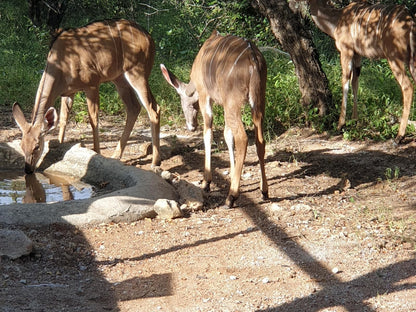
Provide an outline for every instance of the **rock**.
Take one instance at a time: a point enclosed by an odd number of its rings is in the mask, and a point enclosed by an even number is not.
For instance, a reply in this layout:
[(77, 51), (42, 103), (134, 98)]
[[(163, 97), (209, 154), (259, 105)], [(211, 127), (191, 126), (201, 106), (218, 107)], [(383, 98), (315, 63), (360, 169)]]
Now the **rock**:
[(272, 203), (270, 207), (270, 210), (273, 212), (279, 212), (284, 211), (284, 207), (281, 206), (276, 203)]
[(183, 180), (179, 180), (178, 182), (174, 184), (179, 195), (180, 199), (180, 203), (186, 204), (187, 208), (194, 211), (202, 209), (204, 200), (203, 196), (203, 192), (201, 188), (191, 183), (189, 183)]
[(168, 181), (171, 182), (173, 176), (172, 173), (171, 173), (168, 171), (165, 170), (160, 173), (162, 174), (160, 174), (163, 179)]
[(140, 152), (142, 156), (146, 156), (152, 154), (152, 143), (150, 142), (144, 142), (146, 143), (142, 143), (139, 147), (139, 152)]
[(7, 143), (0, 143), (0, 168), (23, 168), (24, 164), (24, 158), (22, 154), (20, 146), (20, 141), (15, 140), (11, 142), (6, 144)]
[(179, 207), (177, 202), (173, 200), (163, 199), (159, 199), (155, 202), (154, 207), (154, 209), (158, 216), (163, 219), (171, 219), (175, 218), (180, 217), (182, 216), (182, 212)]
[(31, 253), (33, 248), (33, 244), (31, 240), (20, 230), (14, 230), (0, 229), (0, 256), (6, 256), (12, 259), (16, 259), (22, 256), (27, 255)]
[(346, 191), (351, 188), (351, 182), (345, 177), (343, 177), (340, 182), (339, 185), (340, 191)]
[(23, 225), (23, 224), (40, 225), (59, 223), (69, 223), (73, 225), (94, 224), (113, 222), (132, 222), (149, 217), (155, 217), (154, 205), (157, 199), (163, 198), (177, 201), (179, 197), (174, 187), (155, 173), (131, 166), (127, 166), (118, 160), (104, 157), (88, 149), (83, 148), (76, 144), (66, 151), (60, 161), (54, 163), (43, 172), (53, 175), (65, 176), (75, 181), (80, 179), (84, 182), (98, 187), (105, 186), (105, 192), (91, 198), (48, 204), (39, 203), (33, 204), (19, 204), (3, 205), (0, 211), (0, 226), (4, 224)]
[(269, 283), (270, 281), (271, 280), (267, 277), (266, 277), (262, 279), (262, 283), (265, 284)]
[(300, 204), (296, 204), (290, 207), (292, 208), (289, 209), (293, 210), (301, 212), (301, 211), (303, 212), (307, 212), (312, 210), (312, 207), (306, 204), (298, 203)]

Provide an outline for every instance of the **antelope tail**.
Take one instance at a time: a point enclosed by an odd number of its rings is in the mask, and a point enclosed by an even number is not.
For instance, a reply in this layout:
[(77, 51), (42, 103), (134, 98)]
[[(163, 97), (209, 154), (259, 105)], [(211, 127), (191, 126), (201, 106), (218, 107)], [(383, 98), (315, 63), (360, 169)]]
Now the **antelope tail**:
[[(261, 66), (263, 65), (259, 61), (258, 56), (252, 49), (251, 51), (252, 55), (251, 58), (253, 62), (252, 63), (253, 68), (250, 69), (251, 73), (250, 72), (249, 93), (249, 98), (251, 107), (253, 111), (257, 114), (264, 111), (264, 105), (265, 107), (264, 98), (266, 84), (261, 81), (264, 77), (262, 79), (262, 73), (268, 69)], [(268, 73), (263, 73), (265, 77)]]
[(416, 72), (415, 68), (416, 58), (416, 24), (414, 20), (413, 19), (411, 30), (409, 36), (410, 36), (409, 40), (410, 48), (410, 55), (409, 66), (409, 70), (412, 76), (414, 82), (416, 83)]

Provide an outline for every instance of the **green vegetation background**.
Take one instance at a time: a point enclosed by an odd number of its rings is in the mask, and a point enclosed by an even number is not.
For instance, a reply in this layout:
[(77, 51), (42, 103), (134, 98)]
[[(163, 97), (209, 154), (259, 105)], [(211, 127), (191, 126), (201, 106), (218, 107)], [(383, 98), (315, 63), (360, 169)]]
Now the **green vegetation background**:
[[(333, 131), (336, 126), (342, 94), (341, 87), (341, 71), (339, 63), (339, 55), (335, 48), (333, 40), (320, 32), (309, 19), (305, 21), (305, 25), (310, 31), (319, 53), (322, 66), (329, 80), (336, 110), (329, 113), (330, 128), (324, 129), (323, 120), (317, 118), (313, 110), (305, 112), (300, 104), (300, 94), (293, 64), (287, 56), (279, 52), (279, 46), (271, 32), (268, 21), (253, 10), (248, 0), (239, 1), (201, 0), (147, 0), (141, 1), (123, 0), (119, 1), (109, 0), (82, 1), (70, 0), (62, 24), (63, 28), (80, 27), (93, 21), (111, 18), (124, 18), (134, 20), (147, 29), (152, 35), (157, 47), (155, 65), (152, 72), (150, 86), (162, 110), (162, 124), (177, 125), (184, 124), (178, 96), (165, 82), (159, 70), (159, 64), (163, 63), (180, 78), (187, 82), (194, 57), (202, 44), (214, 28), (223, 33), (230, 33), (251, 39), (260, 47), (273, 47), (264, 51), (268, 66), (267, 99), (265, 126), (266, 139), (269, 139), (294, 126), (303, 127), (307, 123), (319, 130)], [(1, 111), (7, 111), (16, 100), (30, 113), (49, 48), (49, 35), (48, 30), (33, 25), (28, 16), (28, 3), (23, 0), (0, 1), (0, 101)], [(383, 140), (395, 137), (402, 110), (401, 93), (386, 61), (374, 61), (364, 60), (359, 91), (359, 121), (348, 121), (343, 136), (349, 139), (360, 139), (367, 138)], [(124, 108), (112, 84), (102, 84), (100, 94), (102, 111), (107, 114), (124, 115)], [(80, 93), (76, 95), (72, 118), (78, 121), (86, 121), (87, 115), (84, 94)], [(222, 109), (216, 106), (214, 123), (219, 126), (223, 125)], [(246, 106), (243, 119), (247, 126), (251, 126), (250, 110)], [(415, 120), (415, 114), (413, 109), (410, 119)], [(351, 113), (351, 105), (348, 105), (348, 117)], [(407, 132), (415, 131), (410, 125)], [(409, 2), (412, 9), (416, 6)]]

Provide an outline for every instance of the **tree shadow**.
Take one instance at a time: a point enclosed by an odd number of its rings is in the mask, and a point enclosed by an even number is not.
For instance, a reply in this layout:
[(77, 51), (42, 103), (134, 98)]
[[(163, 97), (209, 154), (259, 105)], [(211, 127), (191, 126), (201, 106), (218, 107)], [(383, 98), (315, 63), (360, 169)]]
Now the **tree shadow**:
[[(45, 202), (44, 189), (34, 175), (27, 175), (26, 180), (26, 199), (32, 203), (0, 206), (0, 228), (21, 228), (33, 242), (35, 248), (31, 255), (14, 260), (1, 258), (0, 275), (3, 279), (0, 294), (2, 303), (1, 308), (6, 311), (42, 310), (55, 311), (118, 311), (118, 301), (155, 297), (172, 296), (172, 274), (155, 274), (145, 277), (138, 277), (120, 282), (111, 282), (103, 274), (94, 258), (93, 249), (78, 227), (67, 222), (68, 214), (77, 215), (86, 213), (93, 208), (97, 201), (102, 200), (111, 206), (113, 197), (121, 196), (120, 202), (130, 207), (144, 205), (153, 205), (150, 189), (155, 187), (151, 182), (144, 180), (139, 190), (129, 197), (123, 197), (122, 191), (116, 194), (112, 193), (88, 200), (66, 201), (52, 213), (51, 209), (56, 204), (44, 204), (39, 202)], [(44, 160), (43, 167), (62, 159), (73, 143), (50, 149)], [(88, 160), (87, 169), (83, 178), (88, 179), (97, 174), (97, 170), (104, 158), (97, 155)], [(121, 186), (128, 187), (137, 183), (132, 176), (125, 175), (120, 181)], [(116, 175), (123, 175), (123, 170), (132, 171), (116, 160), (110, 160), (115, 168), (115, 162), (119, 163), (120, 169), (110, 177), (114, 179)], [(8, 151), (3, 152), (13, 159), (23, 160), (10, 146)], [(12, 223), (8, 216), (24, 212), (18, 223)], [(50, 225), (44, 225), (42, 218), (50, 218), (52, 214), (57, 214)], [(108, 173), (103, 172), (97, 179), (108, 179)], [(144, 193), (150, 198), (137, 198)], [(22, 162), (18, 170), (23, 172)], [(76, 171), (75, 163), (72, 170)], [(155, 175), (149, 171), (148, 175)]]
[[(12, 291), (19, 290), (19, 297), (26, 298), (35, 305), (53, 307), (64, 309), (72, 297), (74, 306), (82, 306), (90, 310), (118, 310), (117, 302), (127, 300), (153, 297), (172, 296), (174, 292), (171, 273), (157, 274), (146, 277), (129, 279), (119, 283), (109, 281), (101, 274), (100, 266), (111, 265), (126, 261), (139, 261), (217, 241), (231, 239), (242, 234), (260, 230), (276, 248), (281, 250), (302, 270), (320, 285), (320, 290), (307, 296), (295, 299), (278, 306), (257, 311), (315, 311), (340, 305), (349, 311), (375, 311), (365, 301), (376, 296), (416, 288), (416, 283), (398, 283), (416, 274), (416, 259), (398, 262), (375, 270), (349, 281), (343, 281), (292, 238), (290, 234), (273, 221), (268, 216), (247, 193), (241, 193), (235, 209), (239, 209), (257, 226), (244, 231), (202, 240), (189, 244), (178, 245), (133, 258), (115, 259), (111, 261), (97, 261), (91, 254), (78, 257), (82, 251), (93, 249), (76, 227), (66, 225), (59, 228), (52, 226), (49, 233), (50, 242), (57, 245), (57, 250), (65, 251), (54, 255), (53, 260), (42, 262), (50, 253), (47, 246), (40, 244), (41, 260), (34, 257), (7, 263), (8, 266), (16, 265), (23, 271), (29, 272), (25, 266), (29, 261), (33, 265), (44, 265), (46, 270), (52, 272), (61, 270), (64, 265), (70, 269), (66, 279), (57, 277), (42, 280), (44, 275), (38, 278), (36, 286), (31, 281), (18, 287), (7, 287), (2, 291), (6, 298), (10, 298)], [(413, 163), (411, 159), (399, 153), (395, 155), (367, 150), (363, 150), (358, 153), (332, 153), (328, 148), (311, 152), (295, 153), (301, 163), (300, 168), (287, 175), (276, 175), (267, 177), (275, 188), (284, 179), (302, 179), (323, 174), (340, 179), (344, 177), (350, 180), (352, 188), (375, 183), (384, 176), (386, 166), (399, 166), (402, 175), (413, 177)], [(186, 172), (191, 164), (193, 169), (202, 169), (204, 154), (188, 151), (184, 156), (185, 162), (171, 169), (180, 172)], [(287, 161), (292, 157), (292, 153), (279, 151), (269, 157), (268, 161)], [(213, 160), (217, 168), (229, 168), (228, 159), (213, 154)], [(271, 201), (290, 200), (317, 195), (306, 192), (284, 198), (272, 198)], [(80, 250), (61, 238), (66, 235), (77, 237), (81, 246)], [(321, 190), (319, 194), (332, 194), (339, 185), (335, 184)], [(229, 185), (223, 175), (217, 173), (213, 176), (218, 184)], [(38, 235), (46, 232), (31, 233), (34, 240), (42, 240)], [(254, 183), (249, 184), (253, 191), (260, 193)], [(13, 283), (18, 283), (19, 278), (13, 275)], [(55, 297), (57, 301), (42, 301)], [(228, 188), (222, 191), (224, 199)], [(11, 301), (6, 301), (5, 306), (11, 305)], [(248, 165), (255, 165), (255, 162), (247, 162)], [(14, 301), (14, 307), (19, 303)], [(7, 271), (3, 273), (12, 275)]]
[[(349, 281), (342, 281), (338, 275), (330, 270), (292, 238), (285, 230), (271, 220), (266, 212), (262, 210), (252, 198), (245, 194), (252, 192), (258, 192), (260, 198), (257, 181), (249, 184), (250, 190), (242, 193), (236, 203), (237, 209), (241, 209), (246, 215), (269, 240), (275, 247), (281, 250), (303, 271), (320, 285), (320, 290), (307, 296), (296, 299), (278, 306), (257, 311), (319, 311), (323, 309), (338, 306), (344, 307), (348, 311), (377, 311), (368, 305), (365, 301), (383, 294), (387, 294), (416, 288), (416, 283), (399, 284), (399, 282), (416, 275), (416, 259), (402, 261), (380, 268)], [(277, 187), (282, 180), (303, 179), (324, 174), (334, 178), (347, 179), (351, 182), (351, 188), (364, 187), (380, 182), (380, 179), (386, 179), (386, 168), (399, 167), (401, 176), (413, 177), (415, 165), (413, 158), (405, 155), (410, 151), (406, 149), (393, 154), (368, 149), (352, 152), (335, 152), (324, 148), (316, 151), (295, 153), (297, 160), (302, 163), (299, 169), (287, 175), (280, 175), (268, 176), (269, 186)], [(300, 193), (293, 196), (278, 198), (271, 198), (270, 201), (275, 202), (332, 194), (341, 187), (341, 181), (320, 191), (311, 193)], [(278, 151), (266, 160), (288, 162), (293, 156), (291, 152)], [(203, 155), (190, 154), (184, 161), (186, 165), (200, 163), (203, 167)], [(228, 168), (229, 162), (213, 155), (212, 159), (216, 168)], [(230, 185), (223, 176), (214, 172), (213, 183)], [(193, 246), (177, 246), (170, 251), (174, 251), (180, 248), (189, 248)], [(181, 171), (185, 167), (181, 165), (173, 170)], [(256, 162), (246, 162), (245, 165), (255, 165)], [(225, 198), (227, 190), (225, 188), (223, 196)], [(187, 159), (192, 160), (188, 164)]]

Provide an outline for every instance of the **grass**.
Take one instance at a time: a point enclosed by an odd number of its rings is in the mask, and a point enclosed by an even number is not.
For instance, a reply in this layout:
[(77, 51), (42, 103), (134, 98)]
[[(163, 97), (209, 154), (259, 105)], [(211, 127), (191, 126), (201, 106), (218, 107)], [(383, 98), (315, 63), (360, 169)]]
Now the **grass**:
[[(203, 27), (202, 18), (211, 18), (219, 30), (249, 37), (255, 39), (258, 45), (275, 45), (267, 24), (254, 23), (244, 12), (245, 8), (242, 3), (229, 8), (233, 13), (232, 20), (236, 22), (229, 25), (219, 18), (225, 11), (205, 10), (189, 13), (193, 6), (186, 6), (186, 2), (171, 0), (157, 2), (158, 12), (140, 4), (134, 11), (121, 7), (111, 8), (98, 7), (93, 10), (85, 4), (76, 12), (70, 11), (64, 20), (64, 26), (79, 26), (95, 19), (110, 17), (123, 17), (133, 19), (149, 29), (156, 43), (157, 48), (155, 64), (149, 82), (157, 101), (162, 109), (162, 124), (177, 125), (184, 125), (178, 94), (164, 81), (159, 69), (159, 64), (163, 63), (181, 79), (188, 82), (191, 65), (200, 45), (209, 34), (208, 30), (201, 38), (194, 37), (181, 21), (188, 17), (195, 35)], [(33, 105), (36, 91), (46, 59), (48, 47), (48, 35), (46, 31), (33, 26), (26, 16), (26, 7), (18, 0), (0, 2), (0, 5), (0, 82), (0, 106), (10, 107), (16, 100), (29, 112)], [(343, 131), (344, 139), (361, 140), (368, 138), (375, 140), (386, 140), (395, 137), (402, 110), (401, 93), (386, 61), (371, 62), (364, 59), (359, 91), (359, 119), (355, 121), (350, 120), (352, 108), (352, 96), (350, 96), (347, 114), (347, 123)], [(265, 136), (268, 141), (286, 129), (296, 126), (304, 126), (308, 119), (316, 129), (333, 131), (337, 128), (335, 121), (328, 129), (314, 119), (315, 111), (305, 112), (300, 103), (301, 97), (293, 64), (288, 57), (273, 52), (264, 52), (268, 67), (268, 75), (266, 97), (266, 111), (264, 123)], [(315, 40), (320, 52), (323, 69), (329, 80), (336, 110), (329, 112), (333, 116), (328, 120), (337, 120), (342, 96), (339, 56), (331, 39), (318, 33)], [(112, 84), (103, 84), (100, 89), (101, 110), (108, 114), (116, 115), (124, 114), (124, 108)], [(87, 115), (84, 94), (78, 94), (75, 98), (73, 110), (77, 121), (86, 121)], [(223, 125), (222, 109), (216, 106), (214, 123), (219, 126)], [(251, 116), (249, 107), (244, 107), (243, 121), (247, 126), (251, 127)], [(408, 133), (415, 134), (415, 128), (408, 126)], [(415, 119), (415, 112), (412, 110), (410, 119)]]

